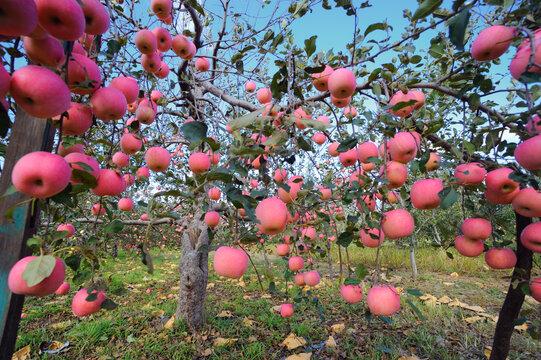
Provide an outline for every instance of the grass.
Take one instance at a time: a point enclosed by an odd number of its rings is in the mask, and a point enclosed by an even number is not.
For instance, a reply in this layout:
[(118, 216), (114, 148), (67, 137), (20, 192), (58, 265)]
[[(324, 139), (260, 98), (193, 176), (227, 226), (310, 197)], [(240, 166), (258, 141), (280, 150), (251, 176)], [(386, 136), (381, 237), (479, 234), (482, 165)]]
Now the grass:
[[(324, 284), (302, 293), (307, 301), (297, 302), (294, 316), (287, 321), (272, 311), (272, 307), (291, 301), (279, 295), (261, 292), (254, 270), (250, 268), (241, 281), (220, 278), (210, 270), (204, 328), (197, 332), (191, 330), (180, 320), (173, 328), (164, 330), (163, 326), (176, 310), (176, 295), (178, 291), (178, 253), (165, 250), (153, 253), (156, 272), (150, 276), (136, 255), (121, 252), (118, 259), (107, 258), (102, 265), (102, 275), (110, 281), (110, 288), (126, 287), (126, 295), (110, 297), (121, 306), (114, 310), (101, 312), (83, 319), (76, 318), (71, 312), (70, 302), (74, 289), (69, 295), (27, 300), (17, 342), (17, 349), (30, 344), (33, 358), (37, 357), (40, 342), (47, 341), (71, 342), (68, 349), (58, 355), (42, 355), (44, 359), (283, 359), (295, 353), (312, 352), (312, 359), (394, 359), (415, 355), (422, 359), (485, 359), (484, 350), (490, 344), (495, 325), (490, 321), (465, 322), (476, 313), (466, 309), (444, 305), (431, 306), (413, 295), (405, 295), (405, 289), (418, 289), (440, 298), (444, 295), (470, 305), (481, 305), (490, 315), (497, 315), (505, 295), (508, 271), (487, 271), (481, 259), (448, 258), (444, 251), (419, 248), (416, 253), (420, 273), (417, 279), (412, 279), (409, 268), (409, 250), (384, 247), (380, 262), (387, 270), (386, 279), (404, 292), (400, 312), (387, 320), (369, 316), (364, 302), (352, 305), (344, 303), (340, 296), (338, 283), (329, 279), (325, 264), (318, 265)], [(541, 344), (526, 333), (515, 331), (510, 359), (534, 359), (541, 351)], [(263, 281), (267, 289), (270, 280), (275, 280), (277, 290), (292, 292), (284, 282), (282, 274), (285, 266), (283, 260), (270, 254), (272, 269), (265, 271)], [(375, 254), (372, 249), (349, 249), (350, 264), (373, 265)], [(540, 307), (529, 298), (524, 307), (530, 325), (539, 328), (541, 315)], [(306, 339), (308, 345), (292, 350), (280, 345), (291, 332)], [(253, 257), (261, 272), (265, 267), (265, 261), (260, 254)], [(325, 347), (330, 335), (335, 339), (337, 347)], [(344, 330), (337, 332), (331, 327), (343, 323)], [(214, 346), (219, 337), (225, 339), (225, 345)], [(414, 305), (423, 315), (424, 322), (408, 302)], [(315, 296), (321, 305), (321, 319)], [(232, 316), (218, 316), (228, 310)]]

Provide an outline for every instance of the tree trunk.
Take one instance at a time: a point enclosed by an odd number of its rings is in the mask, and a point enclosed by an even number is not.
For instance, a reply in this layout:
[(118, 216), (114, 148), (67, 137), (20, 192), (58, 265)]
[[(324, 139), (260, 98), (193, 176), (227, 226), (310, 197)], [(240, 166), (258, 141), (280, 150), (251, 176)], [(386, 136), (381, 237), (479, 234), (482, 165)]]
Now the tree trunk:
[(518, 318), (525, 296), (521, 286), (529, 282), (531, 273), (533, 253), (523, 246), (520, 240), (520, 236), (524, 228), (531, 223), (531, 218), (527, 218), (515, 212), (516, 218), (516, 225), (517, 263), (514, 269), (506, 297), (502, 306), (496, 326), (490, 360), (505, 360), (509, 352), (511, 339), (514, 329), (514, 321)]
[(331, 249), (331, 245), (330, 241), (327, 240), (327, 251), (328, 257), (329, 269), (330, 279), (333, 280), (334, 278), (332, 263)]
[(411, 235), (410, 240), (410, 260), (413, 278), (416, 279), (418, 275), (418, 271), (416, 263), (415, 252), (415, 246), (414, 235)]
[(179, 297), (176, 314), (176, 319), (184, 319), (191, 328), (200, 328), (203, 324), (203, 317), (205, 305), (206, 290), (208, 279), (208, 252), (199, 252), (198, 249), (204, 245), (210, 245), (210, 240), (207, 231), (207, 225), (201, 220), (202, 210), (201, 208), (196, 211), (192, 220), (183, 235), (182, 242), (182, 255), (179, 263), (180, 281)]

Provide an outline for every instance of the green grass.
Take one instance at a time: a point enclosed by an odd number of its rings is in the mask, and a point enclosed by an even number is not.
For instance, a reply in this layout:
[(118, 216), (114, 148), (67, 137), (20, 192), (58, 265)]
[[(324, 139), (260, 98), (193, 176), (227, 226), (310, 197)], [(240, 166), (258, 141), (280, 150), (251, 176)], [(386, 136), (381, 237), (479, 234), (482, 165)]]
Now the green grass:
[[(293, 300), (279, 295), (261, 292), (254, 270), (249, 268), (242, 282), (220, 278), (210, 269), (204, 329), (194, 332), (179, 320), (172, 329), (164, 330), (163, 325), (175, 313), (178, 288), (178, 253), (164, 251), (152, 253), (156, 272), (150, 276), (136, 256), (122, 252), (118, 259), (107, 258), (101, 269), (103, 277), (110, 280), (110, 288), (127, 288), (123, 296), (110, 296), (120, 307), (80, 319), (71, 314), (70, 301), (75, 289), (69, 295), (27, 300), (23, 310), (27, 315), (22, 321), (16, 349), (29, 344), (36, 359), (39, 345), (43, 341), (70, 341), (70, 347), (60, 355), (44, 355), (43, 359), (258, 359), (283, 359), (295, 353), (312, 352), (313, 358), (390, 359), (414, 355), (422, 359), (483, 359), (485, 347), (490, 345), (494, 327), (492, 322), (466, 323), (464, 319), (476, 314), (472, 311), (444, 305), (432, 307), (411, 295), (404, 295), (399, 313), (391, 317), (390, 324), (377, 317), (368, 317), (365, 302), (353, 305), (345, 304), (339, 294), (339, 284), (330, 280), (327, 265), (320, 262), (315, 268), (322, 274), (325, 285), (314, 288), (307, 301), (296, 302), (296, 313), (288, 321), (272, 311), (272, 307)], [(393, 285), (405, 289), (423, 290), (439, 298), (445, 295), (471, 305), (482, 305), (491, 315), (496, 315), (504, 298), (507, 280), (501, 279), (510, 272), (485, 270), (482, 259), (447, 258), (446, 253), (431, 249), (417, 249), (418, 279), (411, 278), (408, 250), (383, 247), (380, 262), (387, 270), (387, 277)], [(524, 333), (514, 332), (510, 359), (531, 359), (541, 352), (541, 344)], [(273, 279), (278, 290), (287, 291), (283, 279), (284, 261), (271, 254), (272, 269), (264, 271), (265, 263), (261, 254), (254, 257), (266, 288)], [(373, 249), (350, 249), (351, 266), (362, 263), (371, 268), (375, 255)], [(291, 333), (304, 337), (309, 345), (289, 351), (279, 344)], [(531, 311), (527, 316), (529, 323), (539, 328), (541, 315), (540, 307), (527, 300), (523, 309)], [(331, 334), (337, 343), (337, 348), (323, 346)], [(346, 329), (339, 333), (332, 332), (331, 325), (344, 324)], [(219, 337), (231, 340), (231, 344), (213, 346)], [(318, 297), (324, 319), (320, 318), (318, 309), (313, 302), (314, 297)], [(420, 310), (426, 321), (421, 320), (407, 300)], [(217, 317), (223, 311), (230, 311), (233, 317)], [(170, 293), (176, 295), (171, 299), (166, 298)], [(246, 319), (254, 323), (247, 327)]]

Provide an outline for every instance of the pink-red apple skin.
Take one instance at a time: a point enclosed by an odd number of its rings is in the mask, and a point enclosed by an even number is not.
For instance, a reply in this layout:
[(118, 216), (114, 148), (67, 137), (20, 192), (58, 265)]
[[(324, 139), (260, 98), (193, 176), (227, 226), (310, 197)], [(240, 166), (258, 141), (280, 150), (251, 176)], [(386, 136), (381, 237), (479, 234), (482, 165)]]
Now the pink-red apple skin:
[[(375, 228), (371, 229), (365, 228), (360, 230), (360, 235), (361, 241), (366, 247), (375, 248), (379, 246), (384, 240), (384, 236), (383, 232), (380, 233), (379, 229)], [(371, 235), (377, 236), (374, 238)]]
[(134, 103), (137, 99), (139, 94), (139, 87), (136, 79), (132, 77), (127, 77), (122, 76), (114, 78), (110, 81), (109, 87), (115, 88), (121, 91), (124, 95), (128, 104)]
[(411, 189), (410, 194), (411, 200), (414, 207), (418, 209), (428, 210), (432, 209), (436, 209), (440, 204), (441, 200), (438, 195), (443, 189), (443, 182), (439, 179), (423, 179), (425, 180), (420, 180), (414, 183)]
[(242, 249), (238, 249), (232, 248), (225, 246), (221, 246), (215, 253), (213, 262), (215, 271), (221, 276), (236, 279), (240, 278), (245, 272), (247, 268), (249, 260), (247, 255)]
[(316, 271), (309, 271), (311, 272), (304, 273), (304, 280), (306, 285), (309, 286), (316, 286), (320, 281), (320, 276), (318, 272)]
[(253, 93), (255, 91), (256, 87), (256, 83), (252, 81), (247, 81), (245, 84), (245, 90), (250, 93)]
[(357, 303), (361, 301), (363, 292), (362, 291), (362, 287), (359, 285), (346, 285), (342, 284), (341, 288), (340, 293), (343, 299), (347, 302), (351, 304), (353, 304)]
[(257, 91), (256, 99), (262, 104), (270, 103), (272, 99), (272, 94), (270, 89), (266, 88), (262, 88)]
[[(75, 316), (82, 317), (90, 315), (100, 311), (101, 309), (101, 305), (106, 298), (104, 291), (100, 291), (97, 295), (96, 300), (92, 301), (87, 301), (88, 295), (89, 297), (88, 291), (89, 287), (85, 287), (77, 292), (72, 301), (72, 310)], [(98, 290), (94, 290), (90, 293), (96, 293)]]
[(541, 253), (541, 222), (536, 222), (526, 226), (522, 232), (520, 238), (522, 245), (532, 251), (537, 253)]
[(370, 310), (374, 315), (383, 316), (388, 316), (392, 315), (396, 313), (400, 307), (400, 297), (397, 290), (393, 286), (389, 285), (379, 285), (373, 287), (368, 291), (367, 296), (367, 303)]
[(486, 197), (488, 201), (499, 204), (509, 204), (519, 191), (519, 183), (509, 178), (509, 175), (514, 171), (509, 168), (500, 168), (489, 172), (488, 171), (485, 182), (487, 188), (486, 192), (490, 195)]
[(127, 111), (127, 103), (124, 95), (119, 89), (108, 87), (104, 87), (97, 90), (92, 96), (90, 100), (92, 111), (97, 118), (106, 121), (117, 120), (123, 117)]
[(22, 276), (28, 264), (33, 260), (37, 258), (36, 256), (29, 256), (23, 258), (16, 262), (14, 266), (11, 269), (8, 276), (8, 286), (13, 293), (31, 296), (44, 296), (52, 294), (64, 282), (65, 276), (65, 266), (62, 260), (56, 257), (56, 262), (53, 270), (50, 275), (35, 286), (29, 287)]
[(419, 145), (412, 132), (399, 132), (389, 141), (389, 145), (388, 150), (391, 155), (391, 160), (398, 161), (403, 163), (407, 163), (414, 159), (417, 153), (417, 149)]
[(278, 246), (277, 244), (276, 251), (277, 255), (282, 257), (288, 255), (290, 251), (290, 249), (289, 245), (285, 244), (279, 244)]
[(169, 167), (171, 159), (169, 152), (165, 148), (159, 147), (150, 147), (146, 152), (145, 157), (145, 161), (149, 169), (153, 171), (160, 172), (164, 172)]
[(112, 160), (113, 164), (122, 168), (124, 168), (128, 166), (129, 164), (129, 157), (128, 155), (121, 152), (115, 152), (117, 153), (113, 154)]
[(515, 159), (521, 166), (530, 171), (535, 170), (541, 169), (541, 135), (538, 135), (526, 140), (520, 144), (516, 147), (514, 153)]
[(221, 193), (219, 189), (217, 188), (211, 188), (208, 195), (210, 200), (219, 200), (221, 195)]
[(533, 279), (530, 283), (530, 286), (531, 296), (536, 300), (541, 303), (541, 277)]
[(123, 176), (119, 174), (115, 171), (110, 169), (101, 169), (97, 180), (98, 184), (92, 191), (95, 195), (100, 196), (116, 196), (121, 194), (125, 190), (127, 186)]
[(425, 165), (425, 169), (428, 171), (433, 171), (438, 169), (439, 168), (439, 164), (441, 161), (441, 157), (436, 153), (431, 151), (429, 159)]
[(23, 40), (23, 46), (28, 57), (36, 64), (42, 65), (55, 68), (60, 65), (61, 65), (65, 58), (63, 47), (59, 41), (53, 37), (49, 35), (42, 39), (37, 39), (26, 36)]
[(105, 6), (101, 4), (99, 0), (81, 0), (83, 4), (82, 8), (85, 18), (85, 33), (95, 35), (100, 35), (105, 33), (109, 29), (110, 25), (110, 16)]
[(169, 32), (165, 29), (161, 27), (157, 27), (152, 30), (152, 32), (155, 36), (157, 40), (157, 47), (159, 51), (165, 52), (171, 49), (172, 43), (172, 38)]
[(123, 198), (118, 201), (118, 206), (119, 210), (126, 211), (130, 211), (134, 208), (134, 204), (132, 199), (128, 198)]
[(210, 167), (210, 160), (207, 154), (206, 154), (202, 152), (198, 152), (200, 153), (195, 153), (191, 154), (189, 158), (188, 163), (190, 170), (196, 174), (202, 174), (207, 171)]
[(470, 163), (458, 165), (455, 169), (454, 173), (454, 177), (458, 179), (457, 184), (465, 186), (473, 185), (482, 183), (485, 178), (486, 174), (486, 170), (479, 165), (481, 164), (473, 162), (475, 163)]
[(22, 35), (30, 34), (36, 27), (38, 23), (38, 13), (35, 1), (33, 0), (3, 0), (0, 4), (0, 34), (7, 36), (12, 36), (16, 37)]
[(506, 52), (511, 44), (512, 40), (516, 35), (516, 31), (514, 28), (501, 25), (496, 25), (483, 29), (475, 39), (472, 45), (471, 52), (473, 58), (478, 61), (488, 61), (496, 59)]
[(134, 42), (138, 50), (143, 54), (152, 55), (157, 49), (157, 40), (155, 34), (151, 31), (147, 29), (142, 29), (137, 32), (134, 39)]
[(70, 283), (68, 282), (63, 282), (58, 288), (55, 292), (56, 295), (64, 295), (68, 293), (70, 289)]
[(294, 306), (291, 304), (282, 304), (280, 308), (280, 313), (283, 318), (290, 318), (294, 313)]
[[(62, 135), (81, 135), (88, 131), (92, 125), (92, 113), (91, 108), (87, 106), (76, 102), (71, 102), (70, 108), (68, 110), (68, 117), (64, 116), (62, 120)], [(60, 120), (61, 116), (57, 116), (52, 120)]]
[(378, 156), (378, 151), (377, 147), (374, 143), (370, 142), (366, 142), (361, 144), (357, 147), (357, 156), (358, 160), (364, 163), (367, 162), (368, 157), (373, 157), (377, 158)]
[(66, 223), (66, 224), (62, 224), (57, 227), (57, 231), (59, 232), (66, 231), (69, 233), (65, 236), (67, 237), (71, 237), (75, 233), (75, 229), (72, 223)]
[(282, 232), (285, 228), (287, 224), (287, 214), (288, 210), (285, 203), (277, 197), (274, 197), (265, 199), (258, 204), (255, 210), (256, 217), (260, 222), (260, 224), (256, 224), (259, 230), (265, 234), (270, 235), (274, 235)]
[[(351, 96), (354, 92), (356, 88), (356, 79), (354, 73), (349, 69), (345, 68), (341, 68), (333, 71), (330, 75), (328, 81), (328, 89), (333, 97), (337, 99), (346, 99)], [(344, 107), (348, 105), (345, 103)]]
[(136, 135), (129, 133), (128, 134), (124, 134), (121, 138), (120, 142), (120, 146), (123, 152), (129, 155), (133, 155), (134, 154), (140, 150), (142, 146), (142, 140)]
[(215, 227), (219, 224), (220, 220), (220, 216), (218, 212), (214, 211), (210, 211), (205, 214), (204, 219), (205, 224), (210, 227)]
[[(406, 94), (399, 90), (393, 96), (389, 102), (389, 105), (393, 106), (402, 103), (406, 103), (412, 100), (418, 100), (415, 98), (413, 98), (411, 92), (406, 93)], [(400, 117), (406, 117), (412, 113), (415, 107), (412, 106), (406, 106), (396, 110), (388, 110), (394, 115)]]
[(407, 169), (405, 165), (397, 161), (389, 161), (385, 167), (382, 166), (380, 169), (380, 176), (385, 172), (385, 178), (390, 182), (387, 185), (388, 188), (393, 189), (401, 187), (406, 182), (408, 174)]
[(10, 94), (18, 105), (26, 112), (32, 116), (40, 118), (47, 118), (59, 115), (70, 108), (71, 102), (71, 98), (69, 90), (61, 77), (52, 71), (44, 67), (33, 65), (29, 65), (20, 68), (13, 73), (10, 84)]
[(47, 152), (39, 151), (26, 154), (18, 160), (13, 169), (11, 176), (12, 182), (16, 189), (24, 194), (33, 197), (43, 199), (53, 196), (61, 192), (69, 183), (71, 176), (71, 168), (64, 158), (58, 155)]
[(83, 35), (85, 27), (85, 16), (81, 7), (76, 0), (34, 0), (38, 11), (38, 17), (39, 25), (51, 35), (58, 39), (66, 41), (74, 41), (78, 39)]
[(465, 236), (471, 239), (479, 239), (483, 240), (487, 239), (491, 236), (492, 232), (492, 228), (491, 224), (488, 220), (481, 218), (470, 218), (465, 220), (462, 224), (461, 229)]
[[(100, 169), (99, 164), (95, 159), (87, 155), (75, 152), (68, 154), (63, 159), (70, 164), (71, 168), (83, 171), (88, 172), (95, 178), (98, 179)], [(77, 184), (82, 182), (76, 176), (72, 174), (71, 179), (71, 184)], [(78, 162), (84, 163), (89, 166), (93, 170), (90, 172), (78, 164)]]
[(149, 169), (146, 167), (141, 167), (137, 169), (136, 173), (136, 177), (139, 181), (143, 180), (143, 177), (147, 179), (147, 181), (150, 176)]
[(392, 240), (408, 236), (412, 234), (414, 229), (414, 222), (413, 218), (407, 210), (401, 209), (397, 209), (386, 212), (384, 215), (384, 218), (382, 222), (382, 230), (386, 237)]
[(153, 12), (161, 19), (166, 19), (168, 15), (170, 15), (172, 8), (172, 1), (170, 0), (151, 0), (150, 5)]
[[(517, 52), (513, 59), (511, 61), (509, 68), (510, 73), (514, 78), (518, 80), (521, 74), (525, 72), (530, 60), (532, 49), (529, 37), (526, 37), (524, 41), (519, 45)], [(537, 30), (535, 33), (535, 63), (541, 63), (541, 33)], [(541, 73), (541, 69), (535, 66), (533, 66), (527, 71), (532, 72)]]
[(196, 61), (195, 65), (197, 70), (201, 72), (205, 72), (209, 70), (210, 66), (210, 63), (208, 59), (204, 57), (199, 57)]
[(300, 256), (294, 256), (296, 257), (291, 257), (288, 262), (289, 267), (291, 271), (297, 271), (301, 269), (304, 265), (304, 261), (302, 257)]
[(522, 188), (512, 200), (512, 205), (515, 211), (521, 215), (527, 217), (541, 217), (541, 193), (533, 188)]
[(346, 167), (347, 167), (351, 166), (355, 164), (357, 160), (357, 153), (355, 149), (350, 149), (350, 150), (340, 153), (339, 154), (339, 159), (342, 165)]
[(104, 214), (105, 214), (106, 211), (104, 207), (100, 206), (100, 204), (94, 204), (91, 209), (91, 211), (92, 215), (96, 216), (100, 216)]
[(0, 65), (0, 99), (5, 97), (8, 91), (9, 91), (11, 78), (10, 75), (5, 68), (5, 67)]
[[(100, 70), (97, 64), (87, 57), (76, 53), (72, 53), (68, 66), (68, 74), (69, 88), (72, 93), (80, 95), (84, 95), (91, 94), (99, 88), (102, 80)], [(86, 83), (91, 80), (90, 84)]]
[(515, 252), (511, 249), (507, 248), (490, 248), (485, 254), (485, 261), (490, 268), (499, 269), (507, 269), (512, 268), (516, 265), (517, 259)]
[(459, 235), (461, 236), (456, 237), (454, 243), (456, 249), (461, 255), (469, 257), (476, 257), (482, 254), (484, 250), (484, 245), (483, 240), (479, 239), (472, 239), (468, 238), (463, 235)]
[(299, 273), (295, 275), (294, 281), (296, 285), (300, 287), (300, 286), (304, 286), (305, 284), (304, 278), (304, 274), (303, 273)]

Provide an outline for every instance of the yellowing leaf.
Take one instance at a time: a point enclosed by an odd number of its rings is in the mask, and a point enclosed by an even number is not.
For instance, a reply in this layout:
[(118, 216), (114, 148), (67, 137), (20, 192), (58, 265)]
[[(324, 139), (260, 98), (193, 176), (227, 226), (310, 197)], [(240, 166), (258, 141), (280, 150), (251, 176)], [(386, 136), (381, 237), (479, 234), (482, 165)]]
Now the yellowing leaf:
[(404, 357), (404, 356), (398, 358), (398, 360), (420, 360), (417, 356), (413, 355), (411, 356)]
[(244, 295), (243, 298), (245, 300), (251, 300), (252, 299), (251, 296), (247, 295)]
[(287, 346), (288, 350), (293, 350), (299, 347), (306, 345), (307, 341), (303, 338), (292, 333), (282, 342), (281, 346)]
[(230, 345), (234, 343), (239, 339), (237, 338), (226, 338), (218, 337), (214, 342), (214, 346), (219, 346)]
[(270, 299), (271, 297), (271, 295), (267, 294), (265, 294), (261, 296), (261, 298)]
[(328, 339), (326, 341), (325, 346), (328, 347), (336, 347), (337, 345), (337, 344), (333, 336), (331, 334)]
[(447, 286), (451, 286), (455, 285), (455, 283), (449, 282), (443, 282), (443, 285)]
[(62, 321), (57, 323), (51, 324), (50, 327), (54, 329), (61, 329), (66, 327), (71, 324), (71, 321), (69, 320), (65, 320), (67, 321)]
[(243, 322), (243, 324), (247, 327), (251, 327), (254, 323), (254, 321), (249, 319), (246, 317), (244, 317)]
[(453, 300), (447, 296), (444, 296), (440, 298), (439, 297), (438, 302), (439, 302), (443, 304), (447, 304)]
[(229, 317), (233, 317), (233, 315), (230, 311), (226, 310), (225, 310), (221, 312), (217, 315), (217, 317), (222, 318)]
[(206, 288), (208, 289), (206, 290), (213, 288), (214, 288), (215, 284), (213, 283), (208, 283)]
[(30, 359), (30, 355), (31, 349), (30, 345), (26, 345), (26, 346), (22, 348), (15, 352), (12, 356), (12, 360), (25, 360)]
[(331, 326), (331, 331), (337, 333), (341, 333), (345, 328), (345, 324), (343, 323), (338, 323)]
[(175, 315), (173, 315), (166, 323), (164, 326), (164, 329), (168, 329), (172, 328), (175, 322)]
[(251, 335), (250, 337), (249, 335), (248, 342), (249, 343), (257, 342), (258, 340), (255, 336)]
[(201, 356), (206, 357), (210, 356), (211, 354), (212, 356), (213, 351), (214, 350), (210, 348), (208, 349), (207, 349), (201, 352)]
[(449, 275), (452, 277), (459, 277), (459, 274), (456, 272), (454, 272)]
[(475, 306), (467, 305), (463, 307), (463, 308), (480, 313), (484, 313), (486, 311), (480, 306)]
[(520, 332), (526, 331), (528, 328), (529, 327), (527, 323), (523, 323), (522, 325), (518, 325), (514, 327), (514, 328)]
[(297, 354), (291, 355), (284, 360), (310, 360), (311, 358), (312, 353), (301, 353)]
[(277, 313), (275, 312), (280, 313), (280, 311), (281, 305), (277, 305), (270, 308), (271, 313), (272, 312), (275, 313)]
[(151, 315), (151, 316), (155, 317), (159, 317), (163, 315), (164, 315), (164, 310), (158, 309), (159, 310), (155, 310), (150, 313)]
[(469, 324), (471, 324), (479, 321), (483, 321), (486, 319), (480, 316), (476, 315), (476, 316), (469, 317), (464, 319), (464, 321)]

